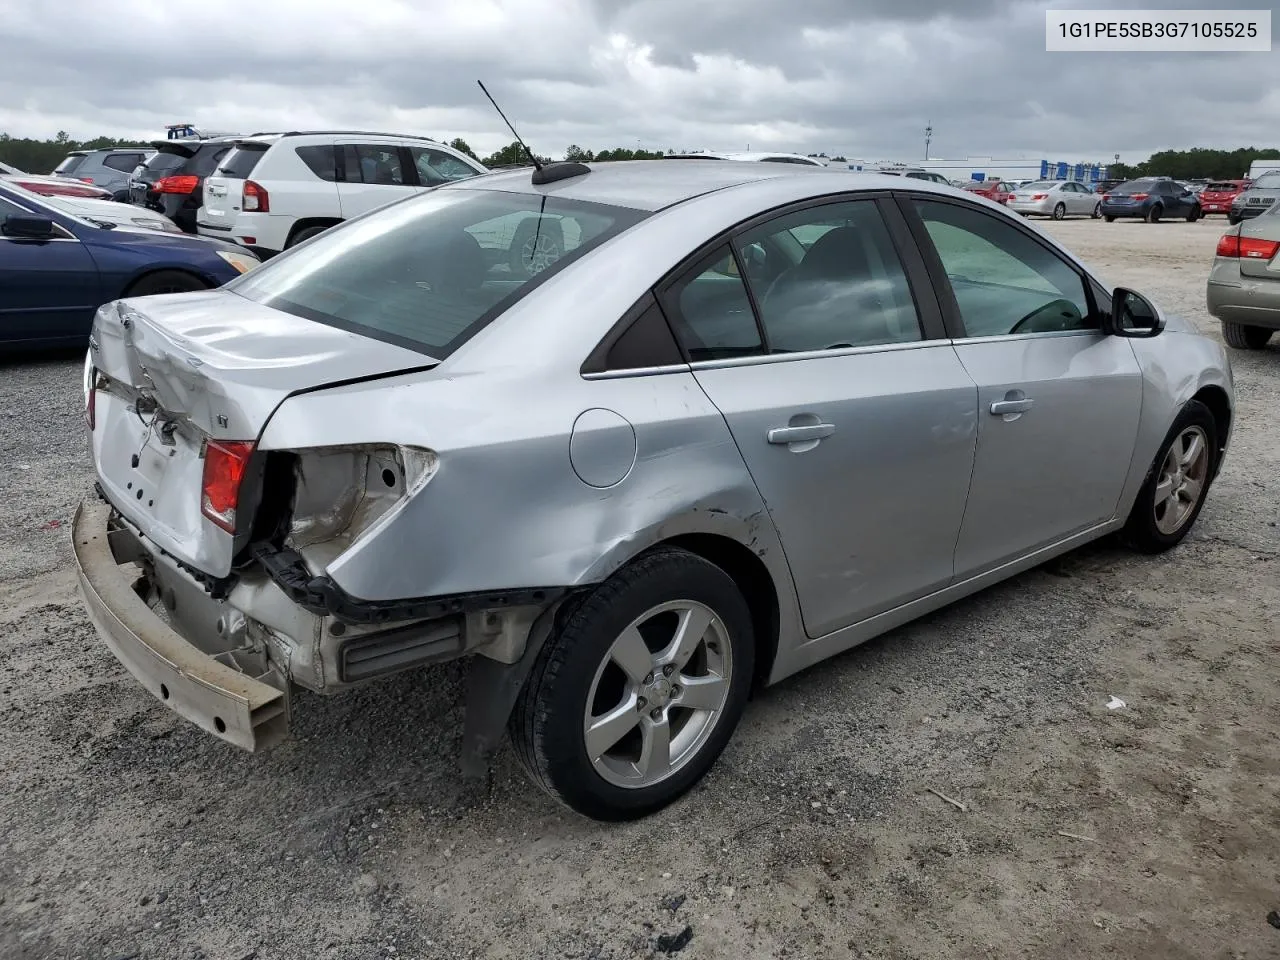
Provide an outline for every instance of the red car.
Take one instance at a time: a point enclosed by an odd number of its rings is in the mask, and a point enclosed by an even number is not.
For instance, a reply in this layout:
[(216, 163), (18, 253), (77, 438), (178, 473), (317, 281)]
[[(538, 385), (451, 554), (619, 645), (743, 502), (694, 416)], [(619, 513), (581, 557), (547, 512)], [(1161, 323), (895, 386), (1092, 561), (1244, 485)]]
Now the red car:
[(1212, 213), (1230, 214), (1232, 201), (1249, 186), (1250, 180), (1234, 180), (1214, 181), (1207, 184), (1200, 195), (1200, 204), (1202, 216)]
[(1002, 181), (971, 181), (962, 188), (968, 192), (972, 192), (1001, 204), (1006, 204), (1013, 195), (1015, 189), (1009, 184)]
[(49, 196), (62, 196), (97, 199), (111, 199), (112, 194), (108, 191), (88, 183), (66, 178), (28, 174), (19, 172), (10, 173), (6, 165), (0, 164), (0, 179), (40, 195)]

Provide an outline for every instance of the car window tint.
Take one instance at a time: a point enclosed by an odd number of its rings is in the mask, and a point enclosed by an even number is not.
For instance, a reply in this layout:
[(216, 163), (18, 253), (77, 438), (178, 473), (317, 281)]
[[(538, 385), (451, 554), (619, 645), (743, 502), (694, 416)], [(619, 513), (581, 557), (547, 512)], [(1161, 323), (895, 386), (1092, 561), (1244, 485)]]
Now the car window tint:
[(70, 175), (84, 162), (85, 156), (76, 154), (68, 156), (61, 161), (54, 169), (54, 174)]
[[(382, 145), (365, 145), (356, 145), (355, 149), (361, 181), (367, 184), (388, 185), (400, 186), (406, 183), (399, 147)], [(347, 171), (347, 179), (352, 181), (351, 170)]]
[(30, 211), (0, 196), (0, 219), (6, 218), (10, 215), (30, 215)]
[(194, 168), (185, 171), (200, 176), (210, 176), (216, 171), (219, 175), (239, 179), (247, 179), (265, 154), (267, 150), (261, 146), (256, 146), (224, 144), (210, 148), (207, 153), (203, 150), (197, 155)]
[(1091, 329), (1098, 327), (1097, 318), (1091, 316), (1082, 276), (1064, 260), (1011, 224), (983, 212), (941, 202), (917, 199), (915, 204), (949, 278), (968, 337)]
[(747, 291), (728, 246), (705, 258), (672, 287), (666, 299), (676, 332), (692, 362), (756, 355), (764, 351)]
[(337, 180), (335, 149), (332, 145), (316, 145), (300, 146), (295, 148), (295, 153), (316, 176), (325, 181), (332, 182)]
[(187, 154), (161, 150), (144, 163), (142, 171), (155, 174), (164, 174), (172, 172), (183, 166), (189, 158)]
[(426, 186), (436, 186), (456, 180), (465, 179), (476, 176), (479, 172), (459, 159), (439, 150), (412, 145), (409, 149), (421, 183)]
[(786, 250), (781, 241), (787, 236), (802, 240), (803, 253), (774, 276), (748, 268), (748, 281), (756, 301), (770, 352), (785, 353), (914, 341), (921, 339), (921, 328), (908, 282), (875, 200), (863, 200), (821, 206), (786, 215), (748, 231), (737, 240), (739, 256), (745, 265), (760, 258), (759, 250)]

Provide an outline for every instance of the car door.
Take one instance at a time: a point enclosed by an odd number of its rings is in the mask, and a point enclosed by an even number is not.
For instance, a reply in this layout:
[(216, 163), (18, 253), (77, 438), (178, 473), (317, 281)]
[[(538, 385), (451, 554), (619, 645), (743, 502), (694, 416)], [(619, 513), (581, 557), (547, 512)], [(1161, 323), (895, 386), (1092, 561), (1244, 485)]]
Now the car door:
[(3, 229), (3, 221), (10, 215), (44, 215), (42, 210), (29, 211), (0, 196), (0, 299), (0, 344), (28, 341), (51, 342), (82, 339), (88, 335), (94, 312), (101, 301), (99, 276), (95, 263), (81, 242), (65, 229), (58, 227), (56, 236), (45, 241), (9, 236)]
[(955, 335), (955, 352), (978, 386), (978, 442), (971, 488), (955, 555), (956, 578), (973, 576), (1109, 521), (1115, 514), (1132, 456), (1142, 398), (1142, 375), (1129, 341), (1102, 333), (1101, 315), (1081, 271), (1029, 229), (1005, 217), (950, 201), (913, 197), (903, 208), (918, 215), (917, 230), (932, 243), (925, 252), (943, 295), (943, 309)]
[(947, 586), (970, 477), (976, 437), (975, 388), (943, 334), (938, 308), (899, 212), (887, 198), (844, 200), (773, 215), (740, 231), (660, 290), (662, 303), (680, 337), (700, 385), (724, 416), (779, 535), (796, 587), (807, 634), (815, 638)]
[(1076, 182), (1067, 182), (1063, 187), (1067, 200), (1068, 212), (1073, 215), (1080, 215), (1090, 212), (1091, 208), (1086, 208), (1087, 199), (1082, 188)]
[(339, 171), (338, 194), (342, 219), (349, 219), (405, 197), (421, 189), (409, 168), (404, 151), (394, 142), (381, 143), (350, 139), (337, 139)]

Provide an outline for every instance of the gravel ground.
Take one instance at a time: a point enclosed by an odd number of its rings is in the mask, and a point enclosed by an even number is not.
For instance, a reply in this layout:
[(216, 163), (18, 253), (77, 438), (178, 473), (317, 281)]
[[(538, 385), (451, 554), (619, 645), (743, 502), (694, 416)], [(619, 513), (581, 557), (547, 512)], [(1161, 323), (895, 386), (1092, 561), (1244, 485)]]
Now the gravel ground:
[[(288, 958), (629, 958), (676, 953), (691, 958), (1131, 957), (1209, 959), (1280, 957), (1280, 933), (1265, 918), (1280, 906), (1280, 637), (1280, 422), (1280, 348), (1235, 354), (1239, 421), (1227, 465), (1190, 540), (1166, 557), (1137, 558), (1103, 541), (792, 678), (754, 700), (729, 750), (702, 786), (674, 807), (639, 824), (605, 827), (572, 817), (529, 787), (506, 752), (486, 789), (466, 788), (456, 774), (461, 668), (426, 670), (344, 698), (301, 702), (295, 741), (259, 757), (239, 753), (178, 720), (146, 695), (96, 641), (76, 599), (66, 528), (89, 479), (79, 408), (79, 356), (0, 363), (0, 755), (0, 958), (274, 960)], [(1221, 221), (1192, 224), (1068, 221), (1048, 226), (1113, 281), (1142, 289), (1217, 334), (1203, 307), (1204, 280)]]

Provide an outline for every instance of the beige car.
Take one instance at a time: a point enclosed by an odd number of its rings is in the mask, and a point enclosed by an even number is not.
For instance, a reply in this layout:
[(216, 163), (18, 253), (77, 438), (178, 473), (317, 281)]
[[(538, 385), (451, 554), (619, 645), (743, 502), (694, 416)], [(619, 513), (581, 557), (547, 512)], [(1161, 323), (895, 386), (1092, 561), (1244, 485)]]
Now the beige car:
[(1260, 349), (1266, 346), (1275, 331), (1280, 330), (1280, 204), (1276, 204), (1257, 217), (1237, 224), (1220, 239), (1207, 285), (1206, 299), (1209, 312), (1221, 321), (1223, 336), (1228, 345), (1241, 349)]

